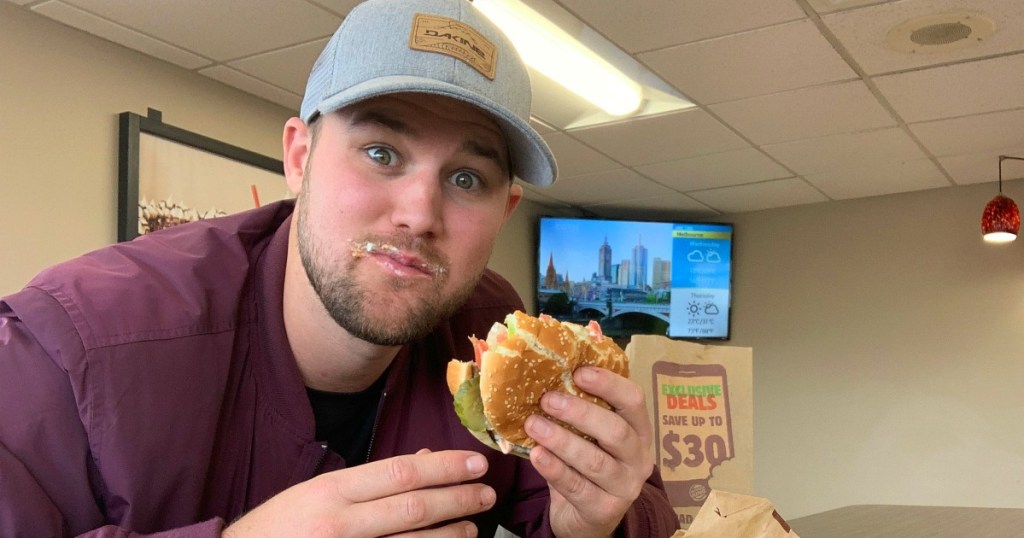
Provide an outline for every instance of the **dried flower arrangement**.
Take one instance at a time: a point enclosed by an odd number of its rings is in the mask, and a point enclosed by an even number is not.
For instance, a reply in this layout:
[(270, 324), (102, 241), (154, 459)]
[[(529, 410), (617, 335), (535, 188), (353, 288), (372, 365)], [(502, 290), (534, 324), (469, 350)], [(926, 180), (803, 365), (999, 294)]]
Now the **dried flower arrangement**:
[(166, 200), (153, 201), (143, 198), (139, 204), (139, 234), (144, 234), (171, 227), (180, 224), (213, 217), (226, 216), (226, 212), (213, 208), (205, 212), (201, 212), (168, 199)]

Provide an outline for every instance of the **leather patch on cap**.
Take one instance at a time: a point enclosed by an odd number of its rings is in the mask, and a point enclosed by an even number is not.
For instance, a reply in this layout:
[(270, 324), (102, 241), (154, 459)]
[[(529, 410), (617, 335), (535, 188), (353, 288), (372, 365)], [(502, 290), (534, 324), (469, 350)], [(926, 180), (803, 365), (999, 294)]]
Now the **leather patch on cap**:
[(443, 54), (457, 59), (469, 65), (492, 81), (495, 76), (497, 57), (497, 47), (476, 30), (460, 21), (440, 16), (419, 13), (415, 15), (409, 40), (409, 45), (412, 49)]

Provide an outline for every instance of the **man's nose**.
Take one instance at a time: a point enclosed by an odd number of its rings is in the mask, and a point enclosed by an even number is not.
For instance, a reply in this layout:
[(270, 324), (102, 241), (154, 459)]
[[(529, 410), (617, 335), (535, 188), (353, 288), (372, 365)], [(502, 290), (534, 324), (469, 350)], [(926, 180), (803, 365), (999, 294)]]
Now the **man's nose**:
[(437, 173), (424, 171), (394, 184), (391, 220), (393, 225), (416, 237), (435, 236), (439, 234), (443, 225), (442, 211), (443, 205), (443, 188), (442, 181)]

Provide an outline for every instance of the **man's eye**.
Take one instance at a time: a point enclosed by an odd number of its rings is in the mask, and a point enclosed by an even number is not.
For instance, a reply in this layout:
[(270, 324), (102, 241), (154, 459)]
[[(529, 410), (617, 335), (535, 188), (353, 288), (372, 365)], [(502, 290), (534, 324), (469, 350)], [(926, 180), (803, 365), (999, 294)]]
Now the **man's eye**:
[(397, 154), (392, 150), (385, 147), (376, 146), (368, 149), (367, 153), (370, 158), (382, 165), (390, 165), (397, 161)]
[(453, 184), (461, 189), (470, 190), (480, 183), (479, 177), (469, 172), (461, 171), (454, 174), (451, 179)]

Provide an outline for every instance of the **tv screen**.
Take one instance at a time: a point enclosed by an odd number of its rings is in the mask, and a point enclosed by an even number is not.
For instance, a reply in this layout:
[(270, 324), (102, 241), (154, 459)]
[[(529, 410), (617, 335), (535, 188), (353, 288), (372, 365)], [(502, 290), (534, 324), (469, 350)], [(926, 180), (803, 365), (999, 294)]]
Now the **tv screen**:
[(622, 341), (634, 334), (654, 334), (683, 339), (728, 339), (730, 334), (730, 313), (733, 225), (720, 223), (631, 221), (581, 218), (541, 217), (539, 221), (537, 289), (537, 310), (562, 320), (584, 324), (597, 319), (605, 334)]

